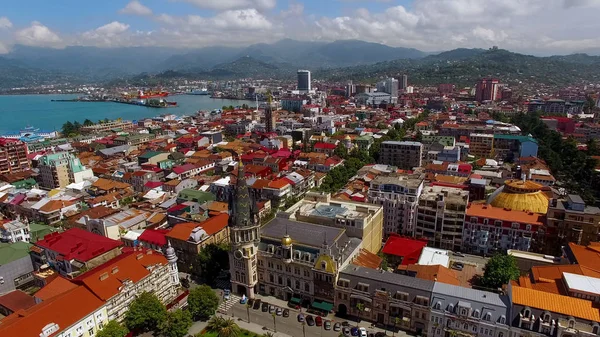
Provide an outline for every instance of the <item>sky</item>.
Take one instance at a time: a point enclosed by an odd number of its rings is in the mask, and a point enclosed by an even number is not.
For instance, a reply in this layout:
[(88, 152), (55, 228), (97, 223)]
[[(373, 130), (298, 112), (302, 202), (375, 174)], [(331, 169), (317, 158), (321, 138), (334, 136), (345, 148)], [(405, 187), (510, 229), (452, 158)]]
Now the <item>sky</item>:
[(593, 49), (600, 50), (600, 0), (132, 0), (18, 0), (4, 0), (0, 13), (0, 54), (8, 54), (15, 44), (55, 48), (74, 46), (120, 47), (129, 46), (161, 46), (177, 48), (194, 48), (210, 46), (242, 46), (258, 43), (271, 43), (286, 38), (315, 41), (327, 41), (355, 39), (381, 43), (397, 47), (409, 47), (431, 52), (462, 48), (487, 48), (494, 46), (514, 51), (538, 55), (565, 54)]

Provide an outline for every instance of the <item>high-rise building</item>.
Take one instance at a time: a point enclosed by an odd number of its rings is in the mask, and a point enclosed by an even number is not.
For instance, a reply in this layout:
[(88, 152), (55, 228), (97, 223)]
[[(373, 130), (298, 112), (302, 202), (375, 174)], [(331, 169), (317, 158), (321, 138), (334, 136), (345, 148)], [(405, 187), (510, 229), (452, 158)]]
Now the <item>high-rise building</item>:
[(381, 143), (379, 162), (383, 164), (396, 166), (401, 169), (405, 169), (409, 170), (422, 165), (423, 144), (419, 142), (407, 141), (385, 141)]
[(5, 138), (0, 138), (0, 174), (15, 173), (31, 169), (30, 163), (27, 157), (28, 151), (26, 144), (20, 140)]
[(79, 183), (86, 179), (93, 177), (93, 173), (91, 169), (87, 168), (81, 164), (80, 160), (70, 153), (66, 152), (61, 152), (59, 153), (49, 154), (40, 158), (38, 166), (40, 173), (41, 180), (40, 183), (41, 186), (49, 189), (58, 188), (63, 188), (72, 183)]
[(501, 86), (498, 79), (486, 78), (482, 78), (484, 79), (479, 80), (476, 86), (475, 93), (475, 97), (476, 101), (495, 101), (499, 99), (501, 94), (500, 90)]
[(260, 241), (260, 224), (257, 207), (249, 195), (249, 190), (244, 177), (245, 176), (242, 162), (239, 161), (237, 180), (236, 184), (229, 199), (229, 219), (231, 250), (229, 254), (230, 268), (232, 288), (233, 292), (241, 295), (245, 295), (249, 298), (254, 298), (257, 291), (256, 286), (258, 284), (257, 261), (258, 246)]
[(266, 132), (273, 132), (274, 129), (276, 125), (276, 122), (275, 117), (273, 113), (272, 102), (272, 98), (270, 94), (268, 96), (267, 103), (265, 109), (265, 126)]
[(301, 92), (307, 92), (311, 91), (311, 74), (309, 70), (298, 70), (297, 73), (297, 89)]
[(405, 74), (403, 74), (401, 78), (400, 89), (405, 90), (408, 88), (408, 76)]

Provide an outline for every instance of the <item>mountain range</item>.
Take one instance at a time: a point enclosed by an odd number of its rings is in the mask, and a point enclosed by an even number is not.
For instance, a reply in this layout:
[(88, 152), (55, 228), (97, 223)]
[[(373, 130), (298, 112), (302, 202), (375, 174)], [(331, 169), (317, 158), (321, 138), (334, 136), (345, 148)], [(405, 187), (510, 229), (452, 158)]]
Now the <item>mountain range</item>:
[(83, 83), (127, 80), (128, 83), (148, 83), (148, 79), (161, 79), (179, 77), (191, 77), (205, 79), (224, 79), (246, 77), (282, 78), (295, 76), (295, 70), (302, 68), (310, 69), (316, 78), (345, 81), (349, 79), (370, 80), (385, 76), (407, 73), (411, 76), (411, 83), (418, 84), (433, 82), (469, 83), (482, 76), (496, 76), (508, 81), (522, 81), (542, 77), (552, 83), (573, 81), (583, 78), (590, 80), (598, 79), (600, 57), (583, 54), (576, 54), (565, 56), (537, 57), (520, 54), (498, 49), (459, 49), (433, 54), (410, 48), (392, 47), (381, 44), (354, 40), (345, 40), (330, 42), (310, 42), (285, 39), (271, 44), (257, 44), (245, 47), (208, 47), (193, 49), (180, 49), (152, 47), (101, 48), (76, 46), (58, 49), (15, 46), (9, 54), (0, 57), (0, 87), (5, 88), (55, 83)]

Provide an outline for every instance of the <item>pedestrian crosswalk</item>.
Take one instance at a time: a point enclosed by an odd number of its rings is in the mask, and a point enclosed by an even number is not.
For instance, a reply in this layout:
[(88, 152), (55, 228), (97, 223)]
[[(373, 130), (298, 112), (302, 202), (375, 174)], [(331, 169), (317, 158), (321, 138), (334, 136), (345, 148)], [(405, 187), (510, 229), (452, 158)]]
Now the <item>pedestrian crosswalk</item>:
[(229, 300), (225, 300), (223, 299), (219, 305), (218, 310), (218, 312), (225, 314), (228, 313), (232, 306), (236, 303), (240, 301), (241, 297), (233, 294), (231, 294)]

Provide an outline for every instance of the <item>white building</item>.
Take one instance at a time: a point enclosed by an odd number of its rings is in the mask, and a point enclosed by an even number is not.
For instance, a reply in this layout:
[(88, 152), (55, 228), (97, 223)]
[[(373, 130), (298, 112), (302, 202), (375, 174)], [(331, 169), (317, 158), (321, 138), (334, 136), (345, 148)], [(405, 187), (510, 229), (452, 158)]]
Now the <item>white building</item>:
[(30, 230), (28, 222), (22, 222), (19, 220), (14, 220), (0, 225), (0, 240), (3, 242), (8, 242), (13, 243), (21, 241), (25, 242), (29, 242), (30, 238)]

